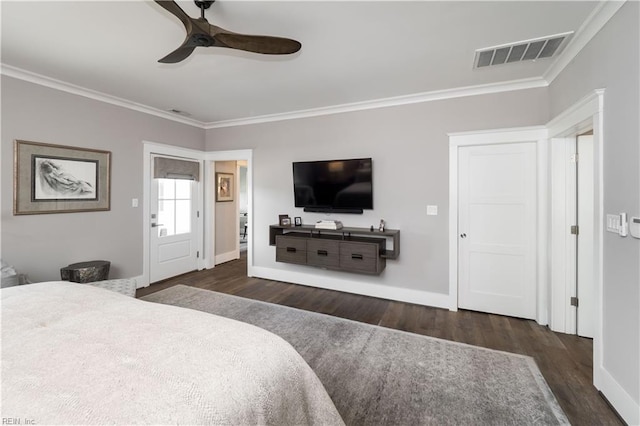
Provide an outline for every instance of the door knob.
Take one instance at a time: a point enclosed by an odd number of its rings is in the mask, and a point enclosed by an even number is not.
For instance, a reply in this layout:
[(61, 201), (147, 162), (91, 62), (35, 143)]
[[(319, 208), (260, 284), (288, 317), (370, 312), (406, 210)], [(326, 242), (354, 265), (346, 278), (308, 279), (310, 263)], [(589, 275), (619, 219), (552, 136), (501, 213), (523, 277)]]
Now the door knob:
[(154, 227), (163, 226), (163, 224), (159, 224), (153, 223), (152, 222), (151, 227)]

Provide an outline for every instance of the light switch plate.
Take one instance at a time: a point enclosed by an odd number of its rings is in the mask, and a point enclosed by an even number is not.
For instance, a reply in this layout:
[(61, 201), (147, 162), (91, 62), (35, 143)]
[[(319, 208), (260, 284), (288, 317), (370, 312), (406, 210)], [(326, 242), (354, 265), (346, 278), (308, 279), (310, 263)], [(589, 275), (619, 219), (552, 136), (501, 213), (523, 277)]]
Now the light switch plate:
[(133, 208), (137, 208), (139, 204), (139, 200), (137, 198), (133, 198), (132, 201), (132, 206)]
[(606, 217), (607, 222), (606, 225), (606, 230), (609, 232), (615, 233), (619, 233), (620, 227), (620, 215), (616, 214), (607, 214)]
[(428, 205), (427, 208), (427, 215), (435, 216), (438, 215), (438, 206), (436, 205)]

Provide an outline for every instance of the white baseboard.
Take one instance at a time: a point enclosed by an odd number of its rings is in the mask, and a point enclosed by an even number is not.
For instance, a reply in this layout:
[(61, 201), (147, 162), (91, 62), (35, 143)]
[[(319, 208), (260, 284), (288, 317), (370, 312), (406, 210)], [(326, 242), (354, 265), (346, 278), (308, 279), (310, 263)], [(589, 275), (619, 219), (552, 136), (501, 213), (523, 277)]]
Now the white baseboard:
[(628, 425), (640, 425), (640, 406), (613, 377), (605, 368), (601, 367), (599, 369), (599, 389), (609, 402)]
[(304, 273), (292, 271), (255, 266), (251, 268), (251, 276), (267, 279), (292, 283), (362, 295), (440, 308), (449, 309), (450, 305), (450, 299), (448, 294), (433, 293), (423, 291), (364, 282), (332, 277), (326, 277), (318, 274)]
[(214, 260), (215, 264), (216, 265), (240, 258), (239, 257), (239, 253), (238, 249), (233, 251), (227, 252), (222, 254), (216, 255)]

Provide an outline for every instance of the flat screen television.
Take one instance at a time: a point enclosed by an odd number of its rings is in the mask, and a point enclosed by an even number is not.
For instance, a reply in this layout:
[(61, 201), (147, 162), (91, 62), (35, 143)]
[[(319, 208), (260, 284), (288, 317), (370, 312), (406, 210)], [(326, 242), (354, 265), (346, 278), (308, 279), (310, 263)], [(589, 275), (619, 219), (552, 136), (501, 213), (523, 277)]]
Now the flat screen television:
[(321, 161), (293, 162), (294, 199), (296, 207), (303, 207), (304, 211), (313, 212), (362, 213), (364, 209), (373, 209), (372, 164), (372, 158), (364, 158), (360, 159), (353, 159)]

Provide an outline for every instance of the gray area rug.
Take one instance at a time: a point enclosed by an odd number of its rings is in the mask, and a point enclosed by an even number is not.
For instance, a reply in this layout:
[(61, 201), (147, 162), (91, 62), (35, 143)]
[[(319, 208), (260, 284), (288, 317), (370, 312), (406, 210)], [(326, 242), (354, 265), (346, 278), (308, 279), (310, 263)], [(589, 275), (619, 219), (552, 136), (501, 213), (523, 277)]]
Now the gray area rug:
[(330, 316), (186, 286), (179, 285), (143, 297), (144, 300), (199, 310), (249, 323), (281, 336), (297, 350), (320, 378), (347, 425), (491, 425), (570, 424), (532, 358), (342, 319)]

